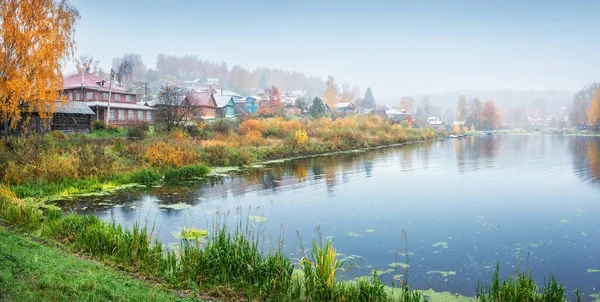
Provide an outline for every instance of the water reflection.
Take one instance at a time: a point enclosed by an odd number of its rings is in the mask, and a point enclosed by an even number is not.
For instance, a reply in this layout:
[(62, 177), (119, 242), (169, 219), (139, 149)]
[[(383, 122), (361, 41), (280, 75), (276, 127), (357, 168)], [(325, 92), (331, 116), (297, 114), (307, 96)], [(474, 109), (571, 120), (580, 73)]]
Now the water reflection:
[[(237, 208), (258, 208), (268, 219), (265, 230), (272, 235), (278, 234), (282, 223), (290, 232), (286, 232), (286, 253), (297, 256), (295, 230), (309, 238), (315, 226), (321, 226), (325, 236), (332, 236), (340, 253), (361, 255), (363, 261), (347, 276), (368, 275), (371, 267), (385, 270), (394, 259), (393, 250), (402, 244), (400, 230), (408, 230), (414, 255), (411, 262), (413, 286), (473, 294), (473, 282), (479, 278), (488, 278), (495, 263), (499, 261), (506, 271), (516, 263), (517, 247), (525, 245), (526, 265), (540, 275), (555, 273), (567, 286), (594, 287), (585, 270), (600, 262), (600, 222), (597, 218), (600, 213), (599, 187), (600, 179), (600, 138), (588, 138), (535, 135), (531, 136), (487, 136), (438, 141), (370, 151), (304, 159), (270, 165), (266, 169), (245, 171), (239, 175), (208, 182), (121, 192), (114, 196), (88, 197), (62, 204), (65, 210), (96, 214), (103, 219), (131, 226), (134, 222), (146, 219), (158, 226), (157, 238), (168, 243), (178, 240), (171, 234), (186, 226), (203, 227), (216, 211), (233, 211)], [(457, 274), (441, 279), (434, 271), (452, 271)], [(391, 275), (384, 275), (384, 281), (391, 281)]]
[(595, 184), (600, 184), (600, 138), (596, 137), (576, 137), (572, 139), (571, 138), (569, 146), (571, 152), (573, 165), (576, 173), (584, 182), (591, 182)]

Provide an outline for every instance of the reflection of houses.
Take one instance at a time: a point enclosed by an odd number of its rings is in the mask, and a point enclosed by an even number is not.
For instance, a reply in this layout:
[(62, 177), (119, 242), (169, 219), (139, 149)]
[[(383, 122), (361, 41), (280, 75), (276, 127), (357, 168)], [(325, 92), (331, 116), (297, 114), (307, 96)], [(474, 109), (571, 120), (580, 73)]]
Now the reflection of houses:
[(465, 128), (466, 122), (467, 121), (454, 121), (453, 126), (453, 127), (457, 127), (457, 126), (462, 129), (464, 126)]
[(208, 92), (199, 92), (195, 93), (192, 93), (186, 96), (184, 101), (186, 105), (192, 106), (196, 109), (194, 112), (195, 116), (193, 117), (196, 118), (211, 119), (216, 117), (216, 113), (217, 107), (216, 102), (212, 93)]
[(431, 126), (440, 126), (444, 125), (444, 121), (439, 117), (429, 117), (427, 121), (427, 124)]
[(346, 115), (355, 113), (356, 109), (356, 108), (353, 103), (349, 102), (347, 103), (338, 103), (336, 107), (337, 107), (337, 112), (341, 114), (342, 115)]
[[(84, 71), (64, 78), (63, 94), (66, 95), (69, 101), (84, 102), (94, 111), (96, 119), (101, 120), (106, 120), (106, 114), (109, 98), (109, 82), (94, 74)], [(128, 124), (137, 121), (145, 121), (149, 123), (153, 123), (153, 109), (147, 106), (136, 104), (136, 95), (113, 83), (110, 89), (110, 118), (109, 122), (112, 124)]]

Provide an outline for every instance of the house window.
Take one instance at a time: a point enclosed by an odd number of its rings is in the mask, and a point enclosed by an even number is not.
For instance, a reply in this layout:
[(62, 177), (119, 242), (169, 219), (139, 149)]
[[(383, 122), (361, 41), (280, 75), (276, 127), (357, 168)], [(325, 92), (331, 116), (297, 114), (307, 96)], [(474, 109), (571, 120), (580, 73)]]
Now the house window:
[(109, 93), (107, 92), (103, 92), (102, 95), (102, 99), (104, 100), (108, 100), (109, 97)]
[(138, 120), (143, 120), (144, 118), (144, 111), (140, 110), (137, 111), (137, 116)]
[(125, 110), (123, 109), (119, 109), (118, 112), (118, 120), (125, 120)]
[(115, 109), (110, 109), (110, 112), (109, 119), (114, 121), (116, 118), (115, 113)]
[(147, 121), (152, 121), (152, 113), (151, 111), (147, 111)]
[(126, 95), (126, 100), (127, 102), (131, 102), (131, 95)]
[(86, 95), (86, 99), (89, 100), (93, 99), (93, 92), (87, 92)]
[(75, 100), (80, 100), (80, 93), (77, 91), (75, 95)]
[(71, 101), (73, 100), (73, 96), (72, 92), (69, 92), (68, 95), (68, 100)]
[(133, 110), (129, 110), (128, 113), (128, 119), (135, 119), (136, 115), (135, 117), (135, 111)]
[(114, 96), (114, 100), (116, 101), (120, 101), (120, 95), (119, 94), (115, 94)]

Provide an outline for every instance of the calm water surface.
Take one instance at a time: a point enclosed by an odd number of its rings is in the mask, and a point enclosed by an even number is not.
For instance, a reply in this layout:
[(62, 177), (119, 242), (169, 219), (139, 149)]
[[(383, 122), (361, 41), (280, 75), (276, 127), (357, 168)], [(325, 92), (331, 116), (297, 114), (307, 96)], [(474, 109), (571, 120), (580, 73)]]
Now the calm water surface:
[(362, 154), (350, 154), (301, 160), (271, 166), (264, 170), (247, 172), (210, 183), (197, 183), (182, 187), (159, 187), (148, 190), (125, 191), (113, 196), (89, 197), (63, 203), (64, 209), (86, 214), (95, 214), (103, 219), (130, 226), (137, 221), (155, 225), (159, 239), (168, 244), (178, 242), (174, 235), (184, 227), (206, 228), (216, 213), (230, 210), (234, 217), (238, 208), (269, 218), (262, 228), (275, 239), (285, 229), (285, 251), (293, 258), (299, 258), (297, 231), (307, 243), (313, 238), (315, 227), (319, 227), (324, 237), (332, 236), (338, 251), (346, 256), (357, 255), (362, 258), (353, 260), (356, 266), (347, 271), (345, 277), (369, 275), (374, 268), (383, 271), (383, 280), (389, 284), (396, 272), (388, 272), (393, 261), (405, 262), (404, 256), (396, 259), (397, 249), (404, 246), (401, 229), (407, 232), (410, 255), (410, 284), (416, 288), (428, 288), (474, 295), (477, 279), (490, 280), (496, 263), (500, 263), (502, 275), (513, 274), (520, 255), (522, 269), (529, 268), (540, 282), (544, 275), (555, 274), (569, 289), (580, 288), (587, 294), (600, 291), (600, 273), (588, 273), (588, 269), (600, 269), (600, 138), (531, 135), (527, 136), (490, 136), (441, 141), (377, 150)]

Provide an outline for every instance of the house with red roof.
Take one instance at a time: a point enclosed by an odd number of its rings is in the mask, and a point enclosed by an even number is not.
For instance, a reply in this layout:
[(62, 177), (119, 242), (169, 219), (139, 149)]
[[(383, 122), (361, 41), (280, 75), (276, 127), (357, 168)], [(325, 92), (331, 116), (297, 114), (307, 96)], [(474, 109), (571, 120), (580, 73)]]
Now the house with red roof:
[(196, 108), (194, 112), (195, 115), (194, 118), (210, 119), (216, 117), (217, 105), (214, 97), (211, 92), (195, 92), (187, 95), (184, 100), (185, 103)]
[(109, 88), (110, 90), (110, 105), (109, 124), (126, 125), (138, 121), (144, 121), (153, 124), (154, 120), (153, 114), (154, 108), (142, 105), (136, 103), (136, 95), (117, 85), (113, 82), (110, 86), (109, 82), (101, 77), (86, 71), (83, 71), (64, 78), (63, 93), (69, 101), (81, 102), (85, 102), (95, 114), (95, 120), (99, 120), (106, 121), (109, 97)]

